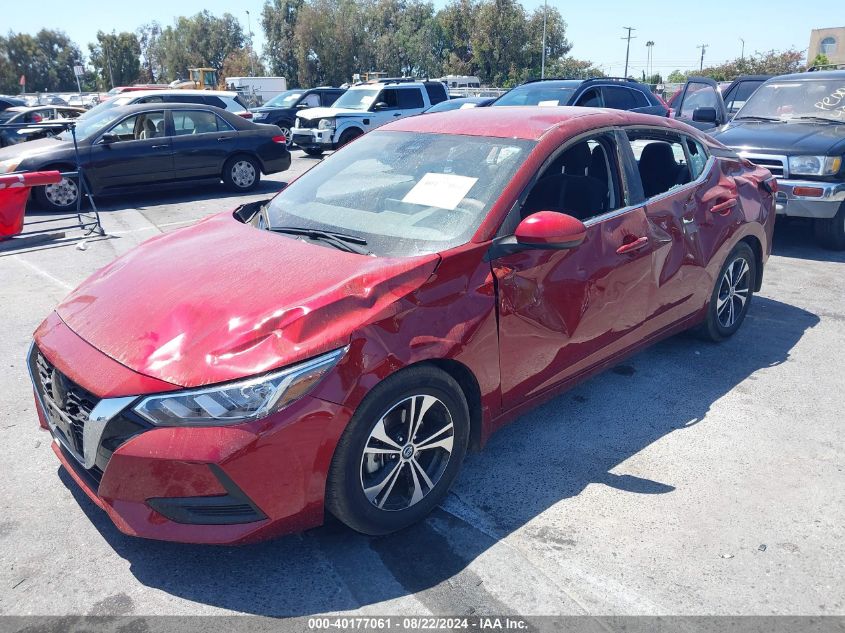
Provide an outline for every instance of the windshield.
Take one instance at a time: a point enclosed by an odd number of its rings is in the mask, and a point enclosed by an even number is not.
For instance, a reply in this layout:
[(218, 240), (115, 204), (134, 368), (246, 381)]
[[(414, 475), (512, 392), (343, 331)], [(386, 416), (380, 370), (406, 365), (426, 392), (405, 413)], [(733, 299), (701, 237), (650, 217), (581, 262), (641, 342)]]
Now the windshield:
[(112, 108), (130, 104), (135, 97), (128, 95), (124, 95), (122, 96), (112, 97), (92, 108), (81, 116), (80, 118), (90, 118)]
[(267, 213), (271, 227), (292, 227), (326, 230), (365, 238), (369, 251), (378, 256), (407, 257), (445, 250), (467, 243), (535, 144), (533, 141), (458, 135), (376, 131), (361, 137), (342, 151), (329, 157), (300, 177), (273, 199)]
[(770, 81), (757, 89), (735, 116), (736, 120), (752, 118), (767, 118), (786, 121), (808, 117), (817, 117), (834, 121), (845, 121), (845, 79), (804, 79), (791, 81)]
[(265, 106), (282, 107), (293, 107), (300, 97), (305, 92), (302, 90), (291, 90), (281, 93), (267, 102)]
[(371, 89), (351, 89), (347, 91), (334, 102), (333, 107), (357, 110), (367, 110), (374, 101), (381, 91), (380, 87)]
[(553, 83), (539, 83), (527, 84), (513, 89), (494, 102), (492, 106), (551, 106), (566, 105), (574, 93), (579, 82)]
[[(92, 115), (93, 110), (88, 112), (88, 116), (82, 116), (76, 119), (76, 123), (75, 127), (77, 140), (82, 140), (96, 134), (111, 124), (122, 116), (122, 112), (110, 108)], [(54, 137), (63, 140), (71, 140), (73, 137), (69, 129)]]

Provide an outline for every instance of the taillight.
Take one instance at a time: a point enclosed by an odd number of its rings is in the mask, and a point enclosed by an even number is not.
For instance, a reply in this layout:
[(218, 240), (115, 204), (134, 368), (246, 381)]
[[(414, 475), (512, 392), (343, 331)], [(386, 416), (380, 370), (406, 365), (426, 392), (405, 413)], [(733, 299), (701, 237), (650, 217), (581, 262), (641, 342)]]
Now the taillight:
[(238, 112), (239, 116), (240, 116), (246, 119), (252, 119), (254, 114), (248, 111)]
[(278, 135), (271, 138), (274, 143), (285, 144), (286, 144), (287, 140), (286, 136), (284, 135)]

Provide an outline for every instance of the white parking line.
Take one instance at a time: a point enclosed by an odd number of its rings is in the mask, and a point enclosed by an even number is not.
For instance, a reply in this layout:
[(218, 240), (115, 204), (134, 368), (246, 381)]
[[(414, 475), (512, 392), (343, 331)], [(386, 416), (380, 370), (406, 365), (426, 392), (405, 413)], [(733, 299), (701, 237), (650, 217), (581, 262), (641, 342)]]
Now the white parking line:
[(73, 286), (54, 276), (48, 272), (29, 262), (17, 255), (13, 255), (12, 259), (19, 262), (41, 276), (68, 291), (72, 290)]
[(129, 234), (137, 232), (159, 230), (164, 227), (175, 226), (186, 224), (191, 224), (197, 222), (200, 218), (196, 219), (160, 224), (136, 229), (117, 231), (108, 231), (108, 235), (120, 235)]

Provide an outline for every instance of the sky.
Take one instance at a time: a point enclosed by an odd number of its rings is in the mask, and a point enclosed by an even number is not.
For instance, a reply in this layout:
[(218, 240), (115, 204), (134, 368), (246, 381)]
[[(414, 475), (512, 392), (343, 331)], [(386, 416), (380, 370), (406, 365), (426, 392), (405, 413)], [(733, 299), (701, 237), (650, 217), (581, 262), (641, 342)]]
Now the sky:
[[(811, 29), (845, 26), (845, 12), (838, 16), (831, 8), (837, 6), (837, 1), (807, 0), (798, 4), (793, 0), (770, 0), (765, 3), (731, 0), (711, 0), (701, 3), (691, 2), (603, 0), (599, 2), (548, 0), (548, 5), (559, 10), (568, 24), (567, 37), (574, 46), (570, 54), (576, 58), (591, 60), (609, 75), (623, 75), (626, 47), (624, 27), (634, 27), (628, 72), (638, 76), (646, 69), (647, 41), (654, 41), (652, 69), (666, 76), (674, 69), (684, 70), (698, 68), (700, 60), (700, 44), (707, 44), (704, 66), (717, 64), (740, 56), (743, 44), (746, 55), (759, 51), (795, 49), (804, 50), (808, 47)], [(37, 11), (4, 11), (1, 30), (34, 33), (44, 27), (63, 30), (88, 54), (87, 43), (95, 40), (97, 31), (132, 31), (142, 23), (156, 20), (164, 25), (172, 23), (177, 15), (190, 15), (205, 9), (219, 15), (227, 11), (234, 14), (247, 32), (247, 10), (250, 14), (255, 48), (260, 51), (264, 44), (259, 21), (264, 0), (244, 0), (234, 3), (229, 0), (144, 0), (138, 3), (95, 0), (74, 0), (70, 11), (66, 0), (40, 0)], [(522, 0), (528, 12), (543, 5), (543, 0)], [(436, 8), (444, 6), (447, 0), (433, 0)]]

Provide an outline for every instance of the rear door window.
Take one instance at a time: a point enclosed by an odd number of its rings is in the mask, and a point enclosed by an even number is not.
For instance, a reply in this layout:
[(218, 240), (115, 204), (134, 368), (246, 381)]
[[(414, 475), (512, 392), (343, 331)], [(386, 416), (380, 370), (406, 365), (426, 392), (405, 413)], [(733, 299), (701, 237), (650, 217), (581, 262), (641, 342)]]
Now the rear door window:
[(424, 107), (424, 103), (421, 90), (418, 88), (408, 88), (399, 90), (399, 109), (420, 109)]
[(605, 107), (623, 110), (631, 110), (639, 106), (635, 97), (635, 92), (631, 89), (619, 86), (603, 86), (601, 90), (603, 94)]
[(195, 110), (175, 110), (173, 114), (174, 132), (176, 136), (205, 134), (223, 131), (231, 131), (232, 127), (212, 112)]

